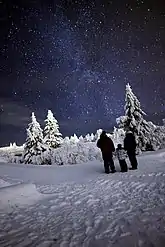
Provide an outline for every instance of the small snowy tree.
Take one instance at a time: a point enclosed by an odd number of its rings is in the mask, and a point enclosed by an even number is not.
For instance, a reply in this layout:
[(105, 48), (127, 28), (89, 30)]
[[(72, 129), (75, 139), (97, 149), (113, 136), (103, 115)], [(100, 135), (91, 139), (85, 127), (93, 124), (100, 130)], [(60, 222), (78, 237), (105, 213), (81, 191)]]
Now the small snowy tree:
[(101, 153), (100, 149), (98, 149), (95, 143), (89, 142), (91, 143), (87, 143), (81, 142), (80, 141), (77, 143), (76, 144), (71, 142), (70, 145), (63, 145), (58, 149), (53, 149), (52, 155), (51, 158), (51, 162), (54, 164), (60, 165), (65, 164), (78, 164), (94, 160), (98, 160), (101, 161), (102, 159)]
[(97, 141), (100, 137), (101, 134), (103, 130), (102, 129), (98, 129), (96, 132), (95, 137), (95, 141)]
[(89, 133), (85, 136), (84, 141), (86, 142), (90, 142), (91, 141), (91, 137)]
[(165, 119), (162, 119), (163, 125), (164, 127), (165, 125)]
[(141, 105), (140, 102), (134, 94), (129, 84), (127, 84), (126, 87), (125, 106), (125, 116), (122, 116), (116, 120), (118, 125), (126, 131), (130, 131), (129, 130), (133, 132), (136, 138), (137, 143), (139, 148), (143, 150), (145, 150), (147, 145), (152, 145), (151, 142), (151, 127), (145, 119), (144, 121), (145, 112), (141, 109)]
[(63, 144), (69, 144), (70, 142), (70, 140), (68, 136), (66, 136), (63, 140)]
[(161, 148), (165, 148), (165, 125), (163, 120), (163, 124), (164, 125), (160, 126), (153, 125), (154, 136), (153, 141), (155, 145), (156, 149), (158, 149), (158, 147)]
[(27, 131), (27, 136), (26, 141), (24, 146), (23, 161), (25, 163), (39, 164), (43, 164), (43, 153), (48, 150), (47, 146), (44, 144), (43, 137), (43, 132), (41, 128), (39, 123), (38, 123), (34, 114), (33, 112), (31, 118), (31, 122), (28, 126)]
[(92, 143), (95, 139), (95, 137), (93, 133), (91, 135), (91, 141)]
[(48, 110), (48, 112), (47, 117), (45, 121), (44, 136), (44, 140), (47, 145), (52, 148), (56, 148), (59, 147), (62, 142), (62, 135), (59, 131), (59, 126), (57, 121), (54, 117), (52, 112), (50, 111), (52, 110)]
[(125, 132), (123, 128), (118, 128), (114, 127), (114, 129), (113, 134), (109, 137), (111, 137), (114, 143), (114, 144), (116, 148), (118, 144), (122, 144), (123, 145), (124, 138), (125, 136)]
[(79, 141), (81, 142), (84, 142), (84, 139), (82, 135), (79, 137)]
[(79, 142), (79, 140), (76, 134), (74, 134), (74, 135), (70, 137), (70, 142), (73, 144), (75, 144)]
[(13, 143), (13, 144), (14, 149), (15, 148), (17, 147), (16, 142)]

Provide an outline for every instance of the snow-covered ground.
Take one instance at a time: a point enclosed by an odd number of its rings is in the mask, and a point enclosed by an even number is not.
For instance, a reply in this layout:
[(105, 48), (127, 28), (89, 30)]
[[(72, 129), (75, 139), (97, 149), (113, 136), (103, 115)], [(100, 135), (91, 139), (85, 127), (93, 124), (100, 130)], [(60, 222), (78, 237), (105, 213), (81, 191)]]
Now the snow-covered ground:
[[(130, 247), (165, 247), (165, 150), (160, 151), (144, 154), (138, 157), (139, 167), (138, 171), (130, 171), (124, 174), (119, 172), (108, 175), (103, 173), (103, 165), (97, 161), (86, 164), (67, 166), (38, 166), (18, 164), (10, 164), (0, 163), (0, 247), (10, 246), (15, 247), (48, 247), (52, 246), (69, 247), (97, 247), (101, 246)], [(118, 172), (120, 168), (115, 160)]]

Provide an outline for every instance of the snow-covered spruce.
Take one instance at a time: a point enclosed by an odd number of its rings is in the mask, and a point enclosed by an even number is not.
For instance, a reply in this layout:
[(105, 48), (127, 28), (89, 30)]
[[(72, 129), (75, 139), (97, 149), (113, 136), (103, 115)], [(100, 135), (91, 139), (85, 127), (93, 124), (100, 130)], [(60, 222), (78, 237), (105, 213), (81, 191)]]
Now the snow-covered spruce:
[(137, 143), (139, 149), (144, 150), (145, 150), (149, 147), (152, 148), (152, 139), (151, 135), (154, 131), (153, 126), (150, 124), (144, 119), (145, 113), (141, 108), (141, 106), (140, 102), (137, 98), (132, 91), (131, 87), (128, 83), (126, 86), (125, 106), (125, 116), (120, 116), (122, 117), (117, 118), (117, 124), (126, 131), (132, 131), (135, 135)]
[(152, 138), (152, 142), (155, 148), (153, 149), (155, 150), (165, 148), (165, 125), (161, 126), (155, 126), (154, 124)]
[(44, 136), (44, 140), (47, 145), (51, 148), (56, 148), (60, 146), (62, 142), (62, 135), (59, 131), (59, 126), (57, 121), (53, 115), (54, 114), (50, 111), (52, 110), (48, 110), (48, 112), (47, 117), (45, 121)]
[(34, 114), (33, 112), (31, 118), (31, 122), (28, 126), (27, 131), (27, 136), (26, 141), (24, 146), (23, 159), (22, 161), (27, 164), (39, 164), (37, 165), (48, 164), (49, 162), (50, 161), (46, 158), (49, 156), (49, 152), (50, 150), (47, 145), (44, 144), (43, 136), (43, 132), (41, 128), (39, 123), (38, 123)]

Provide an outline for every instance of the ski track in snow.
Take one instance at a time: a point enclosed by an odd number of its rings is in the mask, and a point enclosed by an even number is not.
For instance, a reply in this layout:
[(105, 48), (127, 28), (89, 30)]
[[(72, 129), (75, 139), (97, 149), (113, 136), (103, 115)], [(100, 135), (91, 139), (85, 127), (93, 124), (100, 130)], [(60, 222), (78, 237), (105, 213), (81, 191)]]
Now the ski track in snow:
[[(0, 176), (0, 189), (3, 188), (4, 188), (15, 185), (22, 183), (21, 182), (19, 179), (14, 179), (13, 181), (13, 178), (11, 182), (11, 179), (5, 179)], [(10, 180), (10, 182), (7, 181)]]
[[(37, 202), (27, 205), (21, 204), (21, 207), (13, 204), (9, 211), (0, 210), (0, 246), (3, 247), (58, 247), (96, 247), (103, 246), (121, 247), (125, 246), (130, 247), (165, 247), (165, 165), (164, 156), (160, 154), (154, 155), (140, 156), (140, 163), (144, 166), (140, 166), (138, 171), (130, 171), (127, 173), (105, 174), (101, 174), (80, 182), (71, 181), (54, 184), (39, 183), (32, 187), (32, 191), (34, 195), (41, 194), (41, 196)], [(18, 183), (23, 182), (23, 180), (6, 175), (1, 177), (0, 184), (7, 185), (11, 182), (12, 186), (5, 188), (11, 192), (19, 187)], [(6, 189), (0, 188), (0, 194)], [(25, 192), (25, 199), (27, 189)]]

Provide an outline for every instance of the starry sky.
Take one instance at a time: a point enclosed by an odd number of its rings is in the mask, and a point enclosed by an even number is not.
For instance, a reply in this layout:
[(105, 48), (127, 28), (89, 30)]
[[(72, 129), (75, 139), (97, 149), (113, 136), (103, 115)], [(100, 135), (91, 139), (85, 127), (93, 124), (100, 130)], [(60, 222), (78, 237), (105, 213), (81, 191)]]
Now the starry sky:
[(1, 32), (0, 47), (0, 80), (1, 84), (0, 91), (0, 145), (6, 145), (10, 142), (15, 141), (20, 144), (24, 142), (26, 135), (25, 129), (30, 119), (30, 115), (33, 110), (38, 120), (42, 125), (48, 109), (51, 109), (59, 122), (61, 131), (65, 136), (75, 133), (79, 135), (94, 132), (101, 127), (107, 130), (111, 129), (116, 123), (115, 119), (124, 113), (125, 84), (129, 82), (147, 114), (149, 119), (157, 123), (161, 123), (161, 118), (165, 117), (165, 6), (164, 1), (156, 0), (121, 0), (89, 0), (70, 0), (40, 1), (34, 0), (24, 1), (0, 0), (0, 28)]

